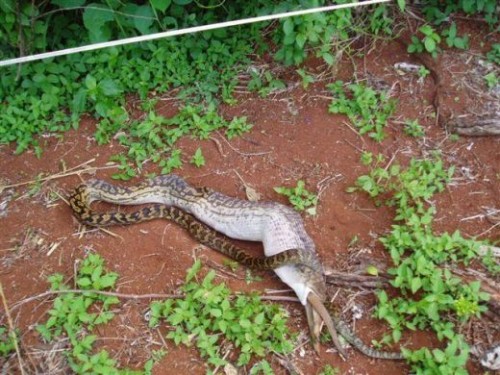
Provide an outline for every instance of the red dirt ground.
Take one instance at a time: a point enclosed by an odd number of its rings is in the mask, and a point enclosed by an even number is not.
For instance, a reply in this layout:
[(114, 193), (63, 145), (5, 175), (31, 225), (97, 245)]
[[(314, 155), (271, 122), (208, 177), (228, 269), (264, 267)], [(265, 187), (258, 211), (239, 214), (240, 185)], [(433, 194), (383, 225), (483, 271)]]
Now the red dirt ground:
[[(349, 60), (339, 66), (337, 78), (349, 80), (353, 75), (389, 89), (399, 102), (395, 117), (389, 122), (387, 139), (379, 144), (358, 135), (346, 118), (329, 114), (326, 109), (329, 102), (325, 79), (315, 83), (306, 91), (294, 84), (299, 80), (292, 70), (285, 73), (290, 89), (269, 98), (242, 94), (237, 105), (223, 108), (224, 117), (245, 116), (255, 125), (252, 131), (229, 143), (216, 134), (217, 141), (181, 140), (181, 147), (186, 158), (201, 146), (207, 165), (199, 170), (187, 162), (177, 172), (195, 186), (207, 186), (231, 196), (245, 198), (244, 183), (254, 188), (264, 199), (286, 203), (285, 199), (274, 192), (273, 187), (294, 185), (299, 178), (305, 180), (310, 191), (321, 191), (317, 217), (304, 216), (306, 227), (316, 244), (319, 255), (326, 267), (349, 272), (359, 260), (359, 253), (348, 247), (353, 237), (358, 235), (361, 245), (372, 250), (361, 257), (389, 264), (389, 258), (375, 239), (389, 230), (394, 215), (389, 208), (378, 208), (364, 195), (344, 192), (367, 168), (360, 163), (361, 150), (380, 153), (401, 163), (439, 149), (447, 163), (455, 165), (457, 170), (453, 182), (446, 191), (434, 197), (437, 210), (436, 230), (454, 232), (457, 228), (465, 235), (496, 240), (500, 239), (500, 228), (483, 219), (485, 208), (500, 208), (500, 138), (461, 138), (454, 141), (432, 116), (434, 109), (431, 104), (435, 85), (430, 76), (422, 84), (412, 74), (399, 75), (393, 67), (398, 62), (418, 62), (406, 53), (403, 46), (394, 42), (378, 42), (363, 59), (357, 59), (355, 69)], [(15, 157), (12, 146), (1, 146), (0, 185), (14, 184), (35, 179), (39, 174), (52, 175), (93, 159), (94, 173), (69, 176), (44, 182), (34, 196), (28, 194), (32, 183), (0, 191), (0, 201), (13, 194), (0, 223), (0, 278), (9, 305), (48, 290), (47, 276), (58, 271), (69, 279), (73, 274), (76, 262), (91, 250), (105, 257), (108, 269), (119, 272), (118, 292), (130, 294), (172, 293), (182, 281), (195, 256), (203, 258), (205, 267), (221, 266), (223, 257), (210, 249), (202, 248), (183, 231), (170, 222), (158, 221), (126, 227), (112, 227), (115, 237), (97, 231), (78, 236), (78, 224), (72, 217), (70, 209), (54, 192), (64, 196), (83, 180), (94, 177), (110, 180), (114, 169), (103, 169), (110, 157), (122, 150), (117, 143), (99, 147), (93, 138), (96, 122), (90, 118), (84, 118), (78, 131), (44, 137), (45, 146), (42, 158), (38, 160), (31, 151)], [(141, 367), (154, 350), (163, 346), (159, 330), (149, 330), (143, 318), (150, 301), (130, 299), (122, 302), (112, 323), (106, 327), (98, 329), (99, 345), (106, 347), (122, 366)], [(475, 94), (464, 83), (473, 81), (479, 56), (484, 49), (479, 46), (480, 34), (469, 52), (445, 51), (435, 63), (435, 71), (442, 76), (440, 106), (458, 115), (483, 105), (486, 99)], [(351, 349), (349, 361), (344, 362), (324, 344), (319, 357), (306, 342), (292, 357), (294, 364), (305, 374), (315, 374), (327, 363), (338, 367), (341, 374), (408, 374), (408, 367), (403, 363), (370, 359)], [(27, 303), (10, 312), (22, 335), (22, 345), (29, 353), (44, 347), (33, 327), (44, 320), (52, 299), (46, 298)], [(365, 342), (381, 338), (386, 328), (370, 316), (375, 301), (372, 293), (358, 293), (358, 289), (341, 289), (338, 307), (357, 305), (364, 313), (356, 325), (356, 331)], [(188, 373), (201, 375), (206, 369), (196, 351), (166, 342), (168, 353), (154, 368), (154, 374)], [(227, 282), (233, 290), (283, 289), (284, 285), (271, 273), (261, 272), (264, 281), (247, 284), (243, 281), (218, 271), (218, 280)], [(431, 333), (403, 334), (401, 345), (411, 348), (440, 345)], [(292, 330), (307, 333), (307, 325), (301, 306), (293, 303), (283, 305), (290, 311)], [(426, 137), (414, 139), (404, 135), (400, 121), (416, 118), (425, 127)], [(489, 332), (487, 341), (477, 320), (463, 330), (483, 343), (500, 338), (498, 330)], [(159, 101), (157, 109), (160, 114), (172, 114), (175, 101)], [(314, 73), (324, 72), (325, 67), (312, 60), (307, 68)], [(467, 368), (473, 374), (483, 373), (476, 361), (471, 360)], [(270, 361), (278, 374), (287, 373), (274, 356)], [(36, 243), (25, 243), (29, 230), (37, 233)], [(352, 310), (345, 309), (344, 318), (351, 320)], [(244, 244), (258, 254), (261, 248)], [(50, 244), (60, 245), (48, 255)], [(330, 291), (332, 296), (338, 291), (332, 287)], [(151, 165), (145, 172), (156, 171)]]

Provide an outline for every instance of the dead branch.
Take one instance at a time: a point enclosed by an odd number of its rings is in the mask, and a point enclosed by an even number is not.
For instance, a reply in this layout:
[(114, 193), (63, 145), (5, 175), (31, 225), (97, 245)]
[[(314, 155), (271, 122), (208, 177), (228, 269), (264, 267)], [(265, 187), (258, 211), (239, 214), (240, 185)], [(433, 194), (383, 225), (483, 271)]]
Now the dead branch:
[(354, 274), (330, 270), (326, 276), (326, 282), (331, 285), (342, 287), (367, 288), (374, 289), (389, 285), (389, 280), (382, 276), (375, 276)]

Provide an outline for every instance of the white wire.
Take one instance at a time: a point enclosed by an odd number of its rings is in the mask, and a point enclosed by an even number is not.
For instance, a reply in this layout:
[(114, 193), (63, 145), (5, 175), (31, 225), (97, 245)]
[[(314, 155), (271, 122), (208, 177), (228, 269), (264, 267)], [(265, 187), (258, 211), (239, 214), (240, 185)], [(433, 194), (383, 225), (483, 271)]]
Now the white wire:
[(357, 3), (340, 4), (309, 9), (288, 12), (249, 18), (193, 27), (177, 30), (173, 30), (152, 34), (99, 43), (49, 52), (26, 56), (0, 61), (0, 66), (5, 66), (33, 61), (59, 56), (100, 49), (115, 46), (123, 45), (169, 37), (229, 27), (290, 17), (310, 14), (373, 4), (389, 2), (391, 0), (369, 0)]

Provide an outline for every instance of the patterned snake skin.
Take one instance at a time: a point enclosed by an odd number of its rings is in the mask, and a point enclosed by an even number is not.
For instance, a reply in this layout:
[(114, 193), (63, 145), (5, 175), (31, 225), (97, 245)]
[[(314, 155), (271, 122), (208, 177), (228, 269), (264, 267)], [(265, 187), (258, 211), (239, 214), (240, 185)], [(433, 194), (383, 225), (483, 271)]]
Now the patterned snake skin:
[[(306, 310), (313, 345), (318, 352), (321, 326), (324, 321), (339, 352), (346, 358), (345, 352), (338, 341), (336, 330), (352, 345), (366, 355), (374, 358), (387, 359), (403, 359), (401, 353), (377, 351), (369, 347), (353, 334), (347, 324), (338, 319), (327, 310), (333, 311), (332, 306), (325, 308), (326, 288), (321, 264), (316, 254), (314, 243), (306, 232), (300, 215), (290, 208), (274, 202), (251, 202), (230, 197), (206, 188), (193, 188), (177, 175), (164, 175), (130, 188), (117, 187), (101, 180), (91, 180), (75, 189), (69, 200), (75, 216), (84, 224), (94, 226), (119, 225), (131, 224), (161, 218), (172, 220), (186, 230), (198, 241), (253, 269), (271, 269), (288, 285), (294, 290)], [(97, 213), (91, 210), (90, 204), (96, 200), (125, 205), (153, 203), (137, 211), (130, 213), (111, 212), (107, 213)], [(263, 242), (266, 257), (261, 258), (252, 257), (219, 234), (215, 230), (235, 239)]]

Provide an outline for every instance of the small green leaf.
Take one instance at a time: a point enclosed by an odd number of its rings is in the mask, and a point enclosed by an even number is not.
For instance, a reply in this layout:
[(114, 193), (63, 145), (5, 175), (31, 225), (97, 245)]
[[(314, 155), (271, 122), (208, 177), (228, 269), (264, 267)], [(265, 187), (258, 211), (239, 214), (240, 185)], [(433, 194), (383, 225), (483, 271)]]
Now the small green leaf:
[(81, 113), (84, 112), (86, 104), (87, 98), (87, 92), (88, 91), (83, 88), (82, 88), (78, 90), (74, 96), (70, 107), (73, 112)]
[(109, 40), (111, 33), (110, 29), (106, 24), (109, 22), (114, 21), (114, 11), (105, 5), (96, 3), (90, 3), (85, 9), (83, 13), (83, 22), (89, 33), (90, 38), (92, 42), (101, 42)]
[(378, 276), (379, 272), (376, 266), (372, 265), (369, 265), (366, 269), (366, 273), (373, 276)]
[(283, 30), (286, 36), (287, 35), (291, 35), (294, 29), (294, 24), (291, 18), (288, 18), (284, 21), (283, 26)]
[(411, 281), (411, 290), (414, 295), (422, 286), (422, 282), (421, 278), (418, 277), (414, 277)]
[(95, 78), (92, 75), (88, 74), (85, 79), (85, 84), (88, 90), (94, 90), (97, 86), (97, 82)]
[(332, 66), (333, 65), (335, 61), (333, 55), (332, 55), (329, 53), (323, 53), (322, 56), (323, 60), (330, 66)]
[(193, 156), (191, 160), (191, 163), (195, 165), (195, 166), (199, 168), (205, 165), (205, 159), (202, 153), (201, 148), (198, 148)]
[(442, 363), (445, 361), (446, 357), (446, 355), (442, 350), (438, 349), (433, 349), (432, 352), (434, 357), (438, 363)]
[(134, 12), (135, 17), (133, 19), (133, 23), (136, 29), (144, 35), (150, 33), (151, 31), (150, 29), (153, 24), (155, 20), (154, 15), (152, 8), (148, 5), (140, 5), (142, 6), (137, 6)]
[(198, 258), (193, 265), (188, 271), (187, 275), (186, 276), (186, 282), (188, 282), (192, 280), (197, 274), (201, 268), (201, 262)]
[(210, 310), (210, 313), (213, 317), (218, 318), (222, 316), (222, 311), (219, 309), (215, 308)]
[(426, 37), (424, 40), (424, 44), (427, 51), (430, 52), (434, 52), (436, 49), (436, 44), (435, 40), (429, 37)]
[(116, 96), (122, 93), (123, 91), (115, 81), (111, 79), (107, 78), (100, 82), (98, 86), (102, 91), (105, 96), (112, 97)]
[(295, 38), (296, 43), (299, 48), (303, 48), (305, 44), (306, 40), (307, 40), (305, 35), (300, 33), (296, 35), (296, 40)]
[(92, 285), (92, 281), (87, 277), (82, 277), (77, 280), (77, 284), (81, 287), (87, 287), (91, 285)]
[(418, 29), (425, 35), (428, 36), (434, 33), (434, 29), (429, 25), (424, 25)]
[(401, 11), (402, 12), (406, 11), (405, 10), (406, 1), (404, 0), (397, 0), (397, 2), (398, 6)]
[(171, 2), (171, 0), (150, 0), (150, 2), (154, 8), (162, 12), (166, 12), (164, 11), (170, 6)]

